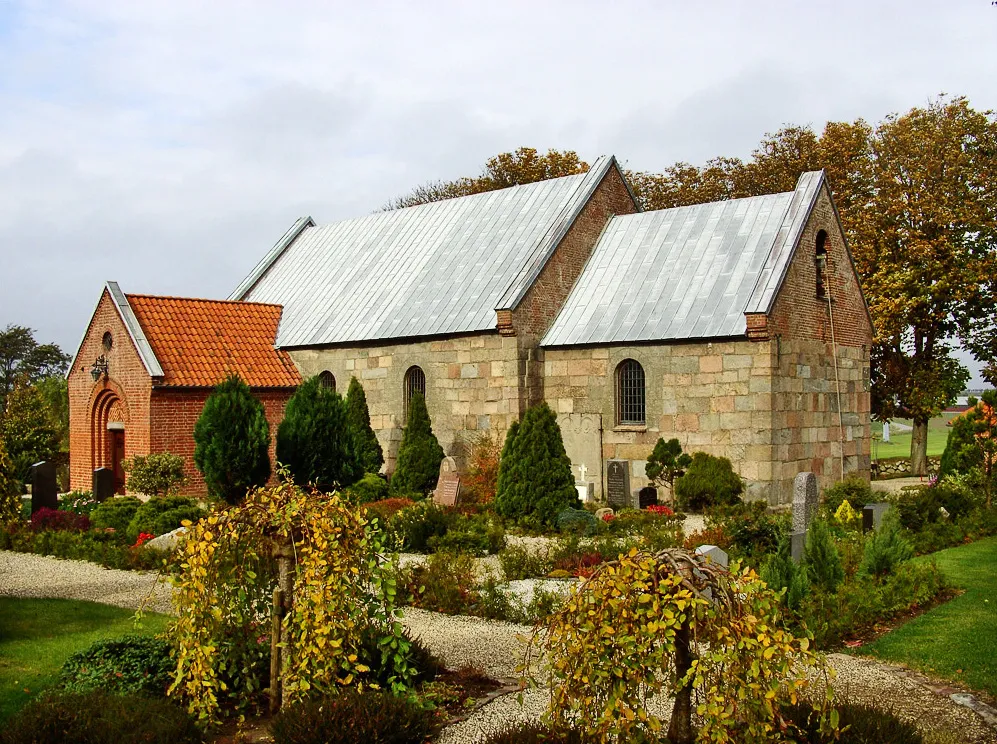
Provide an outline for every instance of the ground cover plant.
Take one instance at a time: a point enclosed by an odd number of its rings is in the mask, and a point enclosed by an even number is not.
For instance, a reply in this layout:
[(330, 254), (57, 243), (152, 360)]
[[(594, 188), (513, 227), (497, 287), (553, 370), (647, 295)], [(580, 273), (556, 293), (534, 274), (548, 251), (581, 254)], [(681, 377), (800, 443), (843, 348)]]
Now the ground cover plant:
[(4, 721), (43, 691), (56, 688), (60, 683), (63, 664), (75, 653), (87, 650), (96, 642), (138, 633), (148, 637), (165, 630), (168, 617), (146, 612), (139, 630), (134, 627), (134, 612), (104, 604), (60, 599), (26, 599), (0, 597), (0, 615), (4, 632), (0, 636), (0, 719)]
[(71, 692), (101, 691), (116, 694), (138, 694), (156, 697), (165, 697), (172, 680), (173, 665), (170, 656), (170, 646), (164, 639), (134, 634), (130, 634), (119, 638), (103, 639), (69, 657), (63, 665), (60, 676), (60, 687)]
[(0, 549), (74, 560), (87, 560), (109, 568), (132, 570), (145, 570), (160, 567), (164, 556), (159, 552), (145, 546), (128, 543), (124, 533), (95, 528), (85, 531), (76, 531), (65, 529), (49, 529), (35, 530), (28, 521), (16, 521), (0, 526)]
[(997, 611), (997, 537), (989, 537), (970, 544), (944, 550), (914, 561), (917, 565), (936, 564), (949, 581), (964, 593), (928, 611), (862, 648), (862, 652), (890, 661), (901, 663), (960, 682), (997, 697), (997, 623), (994, 616)]

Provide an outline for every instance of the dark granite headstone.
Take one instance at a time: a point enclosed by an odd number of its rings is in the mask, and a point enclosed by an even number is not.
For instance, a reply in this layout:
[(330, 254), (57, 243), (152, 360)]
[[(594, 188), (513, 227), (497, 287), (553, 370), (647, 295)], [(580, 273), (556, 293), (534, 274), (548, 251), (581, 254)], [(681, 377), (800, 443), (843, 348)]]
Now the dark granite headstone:
[(115, 479), (113, 470), (109, 468), (98, 468), (93, 471), (92, 484), (92, 489), (95, 500), (99, 503), (114, 496), (115, 490)]
[(42, 508), (58, 509), (58, 492), (55, 463), (50, 461), (42, 461), (31, 466), (31, 510), (32, 514)]
[(630, 483), (629, 460), (608, 460), (607, 465), (607, 503), (615, 509), (630, 506)]
[(866, 532), (874, 530), (878, 530), (885, 515), (891, 507), (890, 503), (880, 502), (869, 504), (864, 506), (862, 511), (863, 525), (863, 531)]
[(641, 489), (638, 493), (638, 502), (640, 510), (646, 509), (650, 506), (657, 505), (657, 490), (653, 487), (649, 486)]

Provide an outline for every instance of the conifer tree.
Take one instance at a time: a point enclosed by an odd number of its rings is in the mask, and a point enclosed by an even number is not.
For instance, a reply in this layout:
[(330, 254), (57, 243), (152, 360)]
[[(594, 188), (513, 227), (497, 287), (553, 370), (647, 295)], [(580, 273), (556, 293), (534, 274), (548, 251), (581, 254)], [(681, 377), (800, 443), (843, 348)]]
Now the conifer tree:
[(499, 514), (506, 518), (523, 520), (535, 524), (554, 525), (559, 512), (568, 507), (578, 508), (579, 504), (570, 465), (555, 415), (547, 404), (543, 402), (527, 410), (518, 429), (510, 428), (500, 466), (500, 492), (496, 495), (495, 506)]
[(208, 399), (194, 429), (195, 450), (194, 455), (195, 464), (203, 476), (210, 495), (236, 505), (246, 496), (249, 489), (264, 485), (270, 477), (271, 467), (269, 455), (270, 433), (263, 405), (252, 393), (249, 387), (236, 375), (231, 375), (216, 387)]
[(305, 380), (288, 402), (284, 418), (278, 429), (276, 445), (276, 456), (279, 464), (287, 467), (295, 482), (300, 485), (312, 485), (324, 492), (345, 488), (356, 482), (363, 474), (355, 452), (353, 434), (348, 424), (346, 404), (337, 392), (322, 385), (318, 376)]
[(811, 584), (833, 594), (844, 579), (844, 571), (840, 556), (828, 526), (824, 520), (813, 520), (807, 531), (804, 562)]
[(396, 469), (391, 479), (392, 490), (397, 493), (427, 493), (436, 486), (444, 453), (432, 430), (424, 396), (417, 392), (412, 395), (409, 405), (408, 416), (398, 454)]
[(351, 377), (346, 399), (346, 408), (347, 422), (353, 438), (356, 457), (364, 473), (378, 473), (384, 463), (383, 452), (370, 422), (370, 417), (365, 392), (361, 384), (355, 377)]
[[(516, 419), (509, 427), (507, 431), (505, 440), (500, 457), (499, 472), (497, 481), (496, 496), (496, 500), (505, 489), (505, 485), (509, 479), (508, 475), (512, 468), (511, 453), (515, 445), (515, 440), (519, 432), (520, 422)], [(504, 466), (503, 463), (509, 463)]]
[(777, 552), (769, 557), (761, 567), (760, 576), (775, 592), (785, 588), (785, 593), (782, 597), (783, 604), (789, 609), (794, 611), (799, 608), (809, 589), (806, 573), (791, 557), (791, 542), (786, 536), (780, 540)]

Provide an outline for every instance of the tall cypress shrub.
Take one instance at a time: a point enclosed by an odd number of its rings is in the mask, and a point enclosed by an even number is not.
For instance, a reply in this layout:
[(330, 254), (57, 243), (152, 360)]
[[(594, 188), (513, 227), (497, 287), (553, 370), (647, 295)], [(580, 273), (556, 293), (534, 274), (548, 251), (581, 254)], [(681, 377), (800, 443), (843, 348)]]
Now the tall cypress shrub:
[(840, 556), (827, 523), (822, 520), (818, 519), (812, 522), (807, 531), (804, 561), (809, 580), (813, 586), (818, 587), (829, 593), (834, 593), (844, 579), (845, 575)]
[(346, 399), (346, 409), (347, 421), (353, 440), (357, 459), (362, 468), (364, 473), (378, 473), (384, 463), (383, 452), (376, 435), (371, 426), (368, 406), (364, 389), (360, 383), (355, 377), (351, 377)]
[(392, 490), (397, 493), (426, 493), (437, 486), (440, 465), (444, 456), (443, 450), (433, 432), (424, 397), (421, 393), (415, 392), (409, 403), (408, 417), (399, 449), (396, 468), (391, 480)]
[(519, 431), (520, 422), (516, 419), (508, 428), (503, 448), (501, 452), (496, 492), (496, 501), (501, 493), (503, 493), (510, 478), (509, 474), (512, 469), (513, 459), (512, 461), (511, 453), (515, 445), (515, 441)]
[(232, 375), (214, 389), (207, 401), (194, 429), (195, 450), (194, 455), (195, 464), (203, 476), (210, 495), (236, 505), (245, 497), (249, 489), (264, 485), (272, 472), (269, 454), (270, 432), (262, 403), (252, 395), (249, 387), (236, 375)]
[(554, 525), (559, 512), (568, 507), (580, 507), (569, 460), (564, 447), (561, 432), (554, 413), (545, 402), (527, 410), (517, 431), (510, 429), (500, 466), (501, 491), (496, 495), (495, 509), (504, 517), (538, 525)]
[(357, 481), (363, 474), (355, 452), (353, 434), (348, 424), (346, 404), (337, 392), (322, 385), (318, 376), (305, 380), (288, 402), (283, 420), (278, 429), (276, 445), (276, 456), (279, 464), (287, 467), (295, 482), (301, 485), (310, 484), (325, 492), (348, 487)]

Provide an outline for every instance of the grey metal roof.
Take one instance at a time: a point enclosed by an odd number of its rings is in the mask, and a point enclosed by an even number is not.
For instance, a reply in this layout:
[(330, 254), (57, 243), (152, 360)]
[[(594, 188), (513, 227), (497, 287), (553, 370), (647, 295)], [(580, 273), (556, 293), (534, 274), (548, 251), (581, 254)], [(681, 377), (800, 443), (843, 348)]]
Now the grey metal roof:
[(614, 217), (607, 226), (558, 317), (541, 342), (543, 346), (630, 342), (740, 336), (745, 335), (745, 312), (769, 312), (822, 182), (823, 172), (804, 173), (793, 192), (740, 199)]
[(479, 331), (496, 328), (496, 308), (514, 307), (607, 170), (615, 165), (615, 160), (600, 158), (587, 174), (566, 177), (317, 226), (309, 219), (298, 220), (229, 298), (281, 304), (284, 308), (276, 343), (278, 348)]
[[(105, 287), (136, 349), (143, 364), (150, 376), (155, 377), (164, 377), (164, 372), (159, 361), (154, 352), (125, 295), (121, 290), (117, 282), (107, 281)], [(90, 328), (89, 323), (66, 374), (67, 378), (75, 366)], [(94, 315), (103, 297), (103, 291), (94, 310)]]

